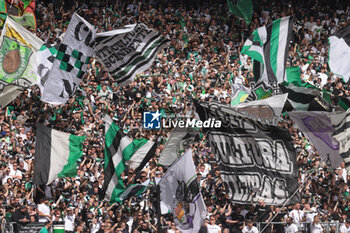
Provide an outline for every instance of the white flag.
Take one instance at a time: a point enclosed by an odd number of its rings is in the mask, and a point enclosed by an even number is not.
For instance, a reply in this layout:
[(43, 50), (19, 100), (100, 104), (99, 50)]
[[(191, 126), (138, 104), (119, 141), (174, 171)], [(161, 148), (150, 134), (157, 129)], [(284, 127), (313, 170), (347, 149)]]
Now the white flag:
[[(58, 47), (56, 52), (45, 52), (47, 48), (49, 50), (54, 48), (50, 48), (46, 45), (42, 48), (43, 56), (54, 56), (54, 59), (46, 59), (46, 64), (39, 63), (44, 59), (38, 59), (38, 73), (41, 79), (40, 84), (42, 96), (41, 100), (51, 104), (59, 105), (65, 103), (74, 94), (82, 79), (87, 69), (87, 65), (93, 52), (92, 49), (95, 43), (95, 38), (96, 32), (92, 25), (75, 13), (73, 14), (67, 30), (62, 42)], [(45, 68), (50, 69), (49, 73), (43, 71)]]
[(160, 197), (162, 209), (162, 214), (166, 214), (169, 209), (173, 215), (176, 226), (184, 233), (193, 233), (198, 232), (201, 227), (204, 223), (204, 221), (207, 211), (200, 191), (194, 164), (192, 157), (192, 150), (190, 149), (184, 153), (184, 155), (172, 165), (164, 175), (159, 184), (161, 192)]

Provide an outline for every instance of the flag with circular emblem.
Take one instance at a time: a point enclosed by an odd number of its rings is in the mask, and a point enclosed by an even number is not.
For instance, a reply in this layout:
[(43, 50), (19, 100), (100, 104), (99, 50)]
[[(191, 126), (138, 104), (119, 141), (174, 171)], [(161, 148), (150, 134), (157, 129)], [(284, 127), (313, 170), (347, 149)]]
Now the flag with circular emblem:
[(32, 85), (36, 84), (36, 53), (40, 48), (43, 43), (41, 40), (9, 17), (6, 20), (0, 39), (0, 103), (1, 107), (5, 106), (14, 99), (15, 99), (18, 94)]

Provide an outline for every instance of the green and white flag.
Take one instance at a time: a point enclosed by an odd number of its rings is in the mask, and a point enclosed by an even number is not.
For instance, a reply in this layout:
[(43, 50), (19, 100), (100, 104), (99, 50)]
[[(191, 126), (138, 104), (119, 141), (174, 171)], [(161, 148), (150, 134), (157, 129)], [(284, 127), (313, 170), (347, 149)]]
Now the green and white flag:
[(238, 91), (234, 97), (232, 98), (231, 102), (231, 106), (234, 106), (244, 102), (247, 98), (249, 95), (250, 94), (244, 91)]
[(77, 162), (81, 157), (83, 153), (83, 143), (85, 140), (85, 136), (78, 136), (63, 132), (52, 129), (41, 124), (38, 123), (36, 133), (36, 150), (34, 164), (34, 183), (40, 185), (45, 184), (49, 184), (58, 177), (75, 177), (77, 174)]
[(44, 67), (48, 72), (42, 72), (42, 70), (38, 70), (38, 76), (42, 79), (46, 79), (45, 83), (41, 81), (39, 82), (46, 84), (43, 86), (38, 85), (41, 89), (42, 96), (41, 100), (48, 103), (56, 105), (63, 104), (73, 96), (75, 92), (86, 72), (88, 63), (93, 53), (93, 47), (95, 43), (95, 37), (96, 33), (94, 27), (76, 13), (74, 13), (68, 26), (67, 31), (62, 41), (57, 49), (57, 53), (54, 57), (53, 62), (44, 62), (40, 59), (38, 59), (38, 69)]
[(246, 24), (248, 25), (251, 23), (251, 19), (253, 12), (253, 5), (252, 0), (227, 0), (228, 7), (231, 14), (236, 15), (244, 19)]
[[(246, 41), (241, 51), (242, 54), (246, 54), (254, 59), (254, 69), (255, 74), (254, 75), (256, 80), (260, 79), (261, 80), (271, 84), (284, 82), (285, 78), (285, 66), (289, 49), (289, 44), (291, 40), (293, 23), (292, 17), (285, 17), (276, 20), (272, 23), (266, 26), (261, 27), (255, 30), (251, 36)], [(255, 63), (258, 62), (262, 65), (260, 67)]]
[[(119, 202), (123, 200), (124, 197), (129, 195), (122, 193), (127, 192), (132, 192), (129, 187), (140, 188), (138, 185), (131, 185), (126, 188), (121, 177), (128, 164), (133, 167), (135, 171), (141, 171), (144, 166), (155, 153), (156, 144), (144, 138), (132, 140), (122, 132), (122, 130), (106, 115), (105, 120), (105, 175), (104, 189), (106, 193), (106, 198), (112, 202)], [(142, 161), (139, 159), (142, 158)]]
[(0, 103), (1, 107), (4, 107), (13, 100), (24, 90), (35, 84), (36, 84), (36, 54), (43, 42), (33, 34), (17, 23), (12, 18), (8, 17), (5, 23), (0, 39)]
[(296, 81), (292, 81), (294, 82), (285, 82), (280, 86), (283, 93), (288, 93), (288, 100), (295, 110), (302, 111), (307, 111), (311, 103), (315, 98), (315, 97), (319, 95), (321, 91), (310, 83), (299, 83)]

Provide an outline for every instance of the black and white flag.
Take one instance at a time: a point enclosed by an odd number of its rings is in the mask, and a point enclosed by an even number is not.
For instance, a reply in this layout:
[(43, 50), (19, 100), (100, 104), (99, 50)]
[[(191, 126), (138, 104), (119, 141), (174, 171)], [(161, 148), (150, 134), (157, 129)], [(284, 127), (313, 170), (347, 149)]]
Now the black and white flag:
[(293, 203), (298, 201), (298, 196), (291, 196), (299, 186), (297, 176), (296, 155), (289, 132), (285, 129), (272, 126), (267, 126), (252, 121), (244, 117), (237, 116), (235, 110), (228, 106), (218, 103), (206, 102), (204, 103), (196, 103), (197, 111), (202, 121), (208, 118), (214, 118), (222, 122), (222, 128), (212, 128), (208, 130), (208, 138), (210, 145), (216, 156), (217, 163), (221, 172), (221, 177), (227, 190), (229, 191), (233, 202), (244, 204), (257, 201), (263, 197), (267, 205), (281, 205), (288, 201), (288, 203)]
[(330, 118), (332, 123), (334, 127), (334, 133), (333, 137), (339, 142), (339, 154), (343, 159), (347, 168), (349, 168), (350, 166), (350, 109), (345, 112), (337, 114), (333, 114)]
[(158, 52), (162, 50), (167, 45), (169, 40), (164, 37), (158, 32), (149, 28), (144, 23), (137, 23), (139, 24), (128, 25), (123, 28), (113, 31), (97, 34), (96, 43), (94, 49), (94, 54), (109, 72), (119, 85), (123, 86), (127, 85), (133, 81), (135, 76), (149, 68), (152, 64)]
[(200, 140), (199, 132), (200, 131), (191, 127), (185, 128), (176, 127), (171, 134), (163, 149), (162, 153), (160, 154), (158, 163), (165, 166), (170, 166), (191, 144), (195, 142)]
[(283, 17), (285, 18), (280, 18), (267, 25), (256, 29), (246, 41), (242, 48), (241, 53), (253, 58), (255, 62), (254, 65), (255, 67), (254, 71), (256, 81), (258, 79), (271, 84), (284, 82), (285, 78), (285, 66), (287, 59), (289, 48), (289, 44), (292, 37), (293, 21), (292, 17)]

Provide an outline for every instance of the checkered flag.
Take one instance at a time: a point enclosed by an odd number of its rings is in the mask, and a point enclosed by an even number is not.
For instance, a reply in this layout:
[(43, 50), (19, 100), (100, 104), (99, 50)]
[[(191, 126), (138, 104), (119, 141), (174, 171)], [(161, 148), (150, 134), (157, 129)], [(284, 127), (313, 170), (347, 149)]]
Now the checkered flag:
[(75, 91), (79, 85), (87, 70), (87, 64), (93, 53), (92, 49), (95, 38), (96, 31), (92, 25), (78, 15), (74, 13), (71, 19), (64, 37), (60, 45), (55, 48), (51, 46), (47, 45), (42, 49), (45, 51), (37, 60), (37, 64), (41, 67), (37, 69), (40, 80), (38, 83), (41, 90), (42, 96), (41, 100), (48, 103), (56, 105), (65, 103), (70, 98), (74, 95)]
[(90, 60), (90, 57), (84, 55), (80, 52), (76, 50), (71, 48), (65, 44), (61, 43), (58, 49), (58, 53), (57, 54), (56, 59), (60, 60), (61, 62), (59, 66), (60, 69), (65, 71), (70, 72), (76, 77), (80, 79), (82, 79), (84, 75), (87, 68), (88, 61)]

